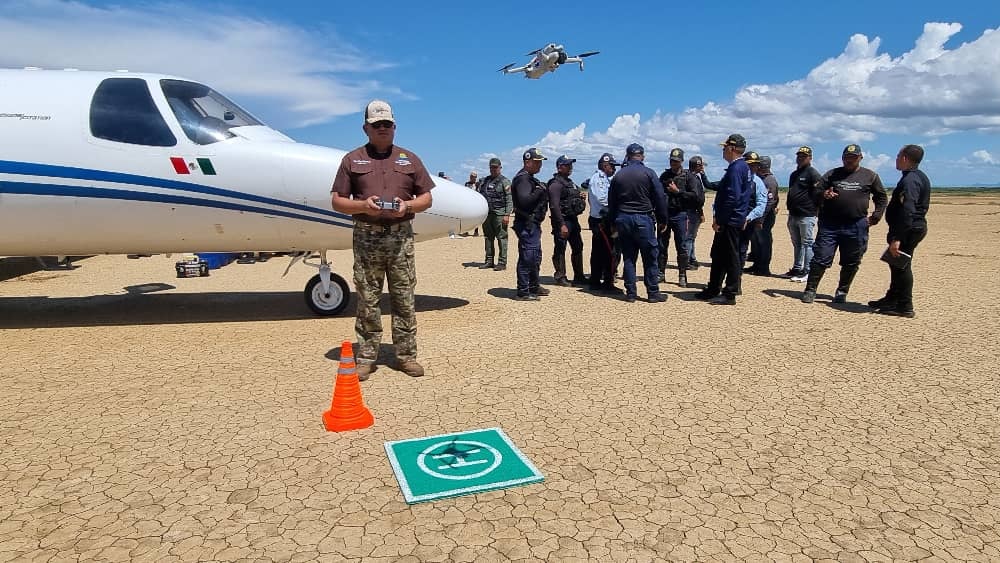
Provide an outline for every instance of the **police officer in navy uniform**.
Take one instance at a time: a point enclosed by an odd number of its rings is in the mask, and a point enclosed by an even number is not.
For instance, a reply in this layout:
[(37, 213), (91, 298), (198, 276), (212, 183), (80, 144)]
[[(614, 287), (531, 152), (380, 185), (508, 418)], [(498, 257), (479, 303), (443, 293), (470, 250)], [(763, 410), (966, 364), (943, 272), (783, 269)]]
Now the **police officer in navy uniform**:
[(708, 284), (696, 297), (717, 304), (734, 305), (741, 285), (741, 236), (747, 225), (751, 196), (756, 188), (750, 168), (743, 158), (747, 140), (741, 134), (731, 134), (721, 145), (723, 149), (723, 157), (729, 164), (722, 179), (712, 187), (718, 190), (713, 206), (713, 229), (715, 233), (711, 251), (712, 265)]
[[(587, 207), (579, 187), (570, 179), (576, 160), (562, 154), (556, 161), (557, 171), (547, 184), (551, 205), (552, 234), (554, 239), (553, 262), (555, 283), (562, 286), (583, 285), (587, 281), (583, 271), (583, 244), (579, 216)], [(567, 243), (571, 250), (571, 263), (574, 276), (571, 283), (567, 276), (565, 253)]]
[(666, 199), (662, 185), (654, 172), (644, 165), (644, 147), (633, 142), (626, 149), (627, 165), (612, 177), (609, 196), (609, 215), (615, 226), (622, 249), (624, 261), (624, 280), (627, 301), (634, 302), (637, 297), (636, 275), (635, 270), (637, 257), (641, 252), (644, 271), (644, 280), (649, 302), (654, 303), (666, 301), (667, 296), (659, 290), (658, 282), (659, 274), (657, 233), (664, 229), (668, 219)]
[(512, 179), (512, 192), (515, 217), (513, 227), (518, 240), (517, 285), (516, 299), (526, 301), (537, 301), (540, 296), (548, 295), (549, 291), (539, 286), (539, 272), (542, 259), (541, 240), (541, 224), (544, 220), (550, 203), (548, 189), (534, 176), (541, 170), (542, 162), (548, 159), (536, 148), (531, 148), (523, 153), (523, 167)]
[(671, 231), (674, 237), (675, 248), (677, 253), (678, 286), (686, 288), (689, 257), (687, 242), (691, 220), (690, 215), (704, 204), (704, 193), (700, 178), (683, 168), (684, 152), (679, 148), (673, 148), (669, 155), (670, 168), (664, 171), (659, 178), (666, 191), (668, 206), (668, 220), (666, 229), (659, 235), (659, 255), (660, 282), (664, 281)]
[[(833, 303), (845, 303), (850, 288), (867, 248), (869, 237), (869, 227), (878, 223), (886, 209), (888, 198), (879, 176), (875, 171), (859, 166), (864, 154), (859, 144), (846, 145), (842, 155), (843, 166), (828, 171), (822, 178), (822, 203), (819, 213), (819, 230), (815, 242), (814, 253), (804, 291), (801, 297), (802, 303), (813, 303), (818, 286), (826, 271), (832, 264), (834, 254), (839, 247), (841, 268), (839, 282), (833, 299)], [(874, 210), (868, 215), (869, 201), (874, 202)]]

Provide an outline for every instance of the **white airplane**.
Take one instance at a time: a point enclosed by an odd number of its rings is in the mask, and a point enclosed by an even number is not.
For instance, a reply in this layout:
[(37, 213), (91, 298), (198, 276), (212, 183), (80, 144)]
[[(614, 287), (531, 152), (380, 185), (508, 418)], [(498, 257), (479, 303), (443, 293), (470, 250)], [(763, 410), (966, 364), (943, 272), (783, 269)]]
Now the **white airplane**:
[[(332, 272), (326, 251), (352, 248), (352, 217), (331, 210), (330, 187), (345, 151), (296, 142), (264, 124), (208, 86), (181, 78), (158, 74), (29, 69), (0, 69), (0, 256), (50, 256), (208, 252), (301, 251), (305, 256), (318, 252), (319, 264), (302, 260), (320, 271), (305, 285), (305, 299), (310, 308), (322, 315), (338, 314), (349, 302), (350, 290), (344, 278)], [(414, 218), (416, 241), (468, 230), (484, 220), (488, 206), (480, 193), (436, 176), (432, 208)]]
[(561, 64), (578, 63), (580, 71), (584, 70), (584, 58), (598, 54), (600, 51), (594, 51), (582, 53), (576, 56), (568, 56), (562, 44), (551, 43), (543, 47), (525, 55), (534, 57), (526, 64), (517, 68), (513, 62), (500, 68), (499, 71), (504, 74), (523, 73), (525, 78), (537, 79), (546, 73), (555, 71)]

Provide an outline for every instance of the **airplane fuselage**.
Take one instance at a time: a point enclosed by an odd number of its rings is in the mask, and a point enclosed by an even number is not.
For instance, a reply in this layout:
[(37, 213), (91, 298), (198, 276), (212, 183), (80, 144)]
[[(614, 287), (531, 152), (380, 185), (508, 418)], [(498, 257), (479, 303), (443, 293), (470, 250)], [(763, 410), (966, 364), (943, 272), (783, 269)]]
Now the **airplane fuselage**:
[[(258, 121), (205, 86), (175, 77), (147, 74), (27, 70), (0, 70), (0, 256), (160, 253), (203, 251), (281, 251), (350, 248), (352, 218), (330, 209), (330, 186), (345, 151), (295, 142)], [(432, 208), (414, 219), (415, 238), (422, 240), (468, 229), (486, 217), (486, 202), (477, 192), (436, 177)]]

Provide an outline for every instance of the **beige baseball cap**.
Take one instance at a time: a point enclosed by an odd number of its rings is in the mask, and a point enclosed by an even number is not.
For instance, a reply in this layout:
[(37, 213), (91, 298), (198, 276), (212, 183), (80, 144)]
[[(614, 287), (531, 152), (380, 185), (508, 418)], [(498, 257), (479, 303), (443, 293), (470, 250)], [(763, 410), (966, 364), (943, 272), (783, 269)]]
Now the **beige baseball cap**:
[(365, 110), (365, 121), (370, 124), (380, 121), (388, 121), (395, 122), (391, 106), (386, 102), (378, 99), (370, 101)]

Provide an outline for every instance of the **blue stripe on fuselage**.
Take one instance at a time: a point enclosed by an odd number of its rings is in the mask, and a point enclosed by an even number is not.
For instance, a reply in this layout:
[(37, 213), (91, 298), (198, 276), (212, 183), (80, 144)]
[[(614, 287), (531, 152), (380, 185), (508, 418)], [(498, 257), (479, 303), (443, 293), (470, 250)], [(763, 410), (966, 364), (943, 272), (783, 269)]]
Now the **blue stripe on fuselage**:
[(65, 185), (19, 182), (0, 181), (0, 193), (28, 195), (74, 197), (124, 200), (196, 206), (248, 212), (285, 217), (347, 228), (351, 228), (353, 224), (280, 210), (245, 205), (231, 202), (166, 194), (108, 188), (97, 188)]
[(0, 160), (0, 173), (21, 175), (51, 177), (118, 183), (133, 184), (233, 198), (279, 206), (322, 215), (351, 222), (353, 217), (338, 212), (257, 195), (199, 184), (146, 176), (73, 167), (24, 162)]

